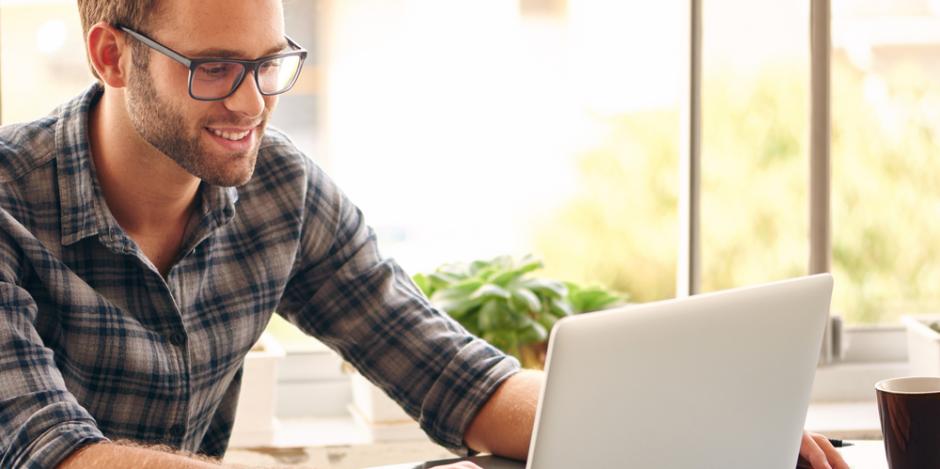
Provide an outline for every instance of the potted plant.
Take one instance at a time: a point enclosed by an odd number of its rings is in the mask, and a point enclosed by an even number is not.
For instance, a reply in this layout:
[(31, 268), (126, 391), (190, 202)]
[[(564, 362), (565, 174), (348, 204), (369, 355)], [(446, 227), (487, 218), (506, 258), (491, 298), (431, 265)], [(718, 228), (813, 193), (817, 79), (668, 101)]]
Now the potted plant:
[(907, 331), (907, 347), (911, 374), (919, 376), (940, 376), (940, 315), (926, 315), (922, 316), (903, 316), (901, 321), (905, 324)]
[(598, 287), (583, 287), (574, 283), (530, 277), (530, 273), (543, 267), (543, 262), (528, 256), (517, 262), (507, 255), (488, 260), (479, 260), (466, 264), (446, 264), (431, 273), (414, 275), (414, 281), (436, 306), (446, 312), (472, 333), (520, 360), (525, 368), (543, 368), (549, 332), (557, 320), (566, 316), (602, 309), (625, 301), (625, 297)]

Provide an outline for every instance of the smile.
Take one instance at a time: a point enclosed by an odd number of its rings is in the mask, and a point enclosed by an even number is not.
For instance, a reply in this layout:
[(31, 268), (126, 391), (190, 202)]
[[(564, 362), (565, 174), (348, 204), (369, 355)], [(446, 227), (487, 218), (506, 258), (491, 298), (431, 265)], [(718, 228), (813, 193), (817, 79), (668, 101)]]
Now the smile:
[(221, 130), (211, 128), (207, 128), (211, 133), (221, 138), (232, 141), (238, 141), (242, 140), (251, 134), (253, 129), (249, 129), (241, 132)]

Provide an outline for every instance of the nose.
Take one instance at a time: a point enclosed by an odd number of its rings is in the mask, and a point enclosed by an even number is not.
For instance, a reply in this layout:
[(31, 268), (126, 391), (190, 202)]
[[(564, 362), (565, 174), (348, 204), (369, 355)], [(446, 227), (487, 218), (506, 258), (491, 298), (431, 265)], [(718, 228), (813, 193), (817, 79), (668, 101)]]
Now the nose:
[(249, 72), (244, 78), (242, 82), (233, 94), (224, 100), (225, 107), (231, 111), (251, 117), (259, 116), (263, 111), (266, 105), (266, 97), (261, 94), (257, 87), (253, 74)]

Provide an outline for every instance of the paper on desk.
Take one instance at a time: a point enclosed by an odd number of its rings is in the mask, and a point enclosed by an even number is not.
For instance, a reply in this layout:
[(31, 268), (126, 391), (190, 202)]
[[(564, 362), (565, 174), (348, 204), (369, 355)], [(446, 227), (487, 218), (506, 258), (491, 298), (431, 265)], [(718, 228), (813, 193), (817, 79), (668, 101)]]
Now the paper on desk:
[(852, 440), (853, 446), (838, 449), (852, 469), (888, 469), (885, 453), (884, 445), (883, 441), (858, 441)]

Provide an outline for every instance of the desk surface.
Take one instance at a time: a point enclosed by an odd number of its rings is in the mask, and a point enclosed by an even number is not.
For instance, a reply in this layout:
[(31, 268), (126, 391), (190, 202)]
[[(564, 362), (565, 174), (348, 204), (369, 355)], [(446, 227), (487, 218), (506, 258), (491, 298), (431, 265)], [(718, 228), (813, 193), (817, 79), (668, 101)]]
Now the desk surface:
[[(852, 469), (887, 469), (883, 441), (853, 441), (854, 446), (841, 448), (840, 451)], [(519, 469), (524, 468), (524, 464), (518, 463), (488, 460), (484, 459), (482, 465), (483, 469)], [(414, 463), (377, 467), (372, 469), (423, 469), (432, 467), (445, 461), (434, 461), (426, 463)]]
[(853, 441), (854, 446), (843, 448), (840, 451), (852, 469), (887, 469), (887, 463), (883, 441)]

